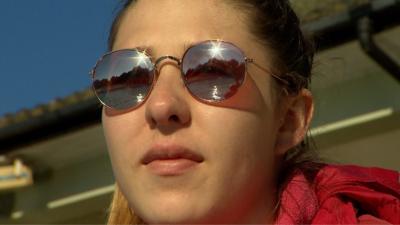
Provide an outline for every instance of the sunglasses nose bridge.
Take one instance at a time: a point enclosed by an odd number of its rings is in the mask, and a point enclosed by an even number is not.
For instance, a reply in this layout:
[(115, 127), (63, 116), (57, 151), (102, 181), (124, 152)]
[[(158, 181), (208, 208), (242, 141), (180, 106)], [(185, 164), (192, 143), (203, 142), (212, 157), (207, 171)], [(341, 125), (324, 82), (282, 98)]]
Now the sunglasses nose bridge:
[(161, 61), (168, 59), (175, 61), (176, 61), (177, 65), (180, 66), (181, 66), (181, 59), (178, 58), (170, 55), (164, 55), (166, 56), (162, 56), (157, 59), (154, 64), (157, 70), (158, 70), (157, 67), (158, 69), (158, 64), (162, 62)]
[[(155, 74), (153, 82), (153, 86), (154, 84), (158, 78), (160, 74), (160, 71), (161, 69), (163, 67), (158, 65), (164, 60), (168, 60), (168, 59), (176, 62), (176, 64), (181, 71), (181, 66), (182, 62), (181, 59), (178, 58), (174, 56), (169, 55), (165, 55), (160, 57), (155, 60), (153, 66), (154, 64), (154, 70)], [(169, 63), (173, 64), (173, 62), (166, 62), (166, 64), (170, 64)]]

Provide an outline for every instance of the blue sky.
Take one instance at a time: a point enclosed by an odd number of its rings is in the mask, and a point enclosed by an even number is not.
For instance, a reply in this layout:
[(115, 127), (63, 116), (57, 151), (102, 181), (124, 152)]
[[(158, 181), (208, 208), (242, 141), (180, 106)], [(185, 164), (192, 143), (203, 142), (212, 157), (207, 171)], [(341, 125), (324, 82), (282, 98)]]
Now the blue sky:
[(58, 97), (63, 97), (72, 93), (89, 87), (90, 83), (88, 72), (97, 60), (106, 50), (106, 41), (109, 27), (119, 1), (115, 0), (0, 0), (0, 79), (0, 117), (7, 113), (14, 113), (22, 109), (28, 109), (40, 104), (45, 104)]

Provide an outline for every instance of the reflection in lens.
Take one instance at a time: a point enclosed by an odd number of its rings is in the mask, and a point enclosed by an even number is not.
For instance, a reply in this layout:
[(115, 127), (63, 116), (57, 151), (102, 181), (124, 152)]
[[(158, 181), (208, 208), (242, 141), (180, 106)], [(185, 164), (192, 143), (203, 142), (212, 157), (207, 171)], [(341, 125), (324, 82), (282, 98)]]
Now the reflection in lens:
[(212, 98), (216, 100), (220, 100), (221, 99), (220, 95), (220, 92), (217, 86), (218, 85), (214, 85), (213, 87), (212, 94)]
[(216, 58), (223, 58), (223, 51), (225, 50), (222, 46), (221, 48), (221, 44), (223, 44), (223, 42), (219, 42), (215, 41), (217, 42), (212, 42), (212, 46), (209, 50), (209, 55), (210, 53), (211, 57)]
[(153, 77), (153, 73), (154, 67), (149, 57), (144, 57), (144, 54), (136, 50), (121, 50), (105, 56), (98, 64), (95, 69), (94, 75), (93, 86), (97, 96), (106, 106), (119, 110), (131, 108), (136, 106), (143, 102), (150, 90)]
[(185, 76), (185, 82), (190, 92), (197, 97), (209, 101), (220, 101), (228, 98), (234, 95), (243, 82), (245, 73), (245, 61), (243, 53), (236, 47), (230, 43), (213, 41), (209, 41), (200, 44), (193, 47), (188, 50), (183, 59), (182, 71)]

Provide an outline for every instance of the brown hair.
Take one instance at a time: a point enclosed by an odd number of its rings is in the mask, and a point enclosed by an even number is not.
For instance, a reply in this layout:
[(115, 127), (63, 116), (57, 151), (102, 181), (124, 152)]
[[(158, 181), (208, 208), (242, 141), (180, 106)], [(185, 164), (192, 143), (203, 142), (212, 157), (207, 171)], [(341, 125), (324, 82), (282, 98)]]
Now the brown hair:
[[(247, 21), (250, 29), (254, 36), (269, 49), (273, 51), (276, 68), (271, 68), (282, 78), (287, 81), (287, 85), (284, 87), (289, 94), (297, 94), (302, 88), (308, 88), (311, 78), (314, 54), (315, 50), (311, 39), (305, 35), (301, 29), (299, 19), (290, 4), (289, 0), (226, 0), (238, 9), (243, 11), (247, 17)], [(306, 137), (299, 145), (287, 151), (282, 161), (277, 178), (278, 192), (278, 196), (282, 191), (286, 183), (293, 174), (293, 171), (299, 169), (305, 174), (307, 179), (311, 181), (321, 165), (317, 163), (318, 157), (314, 149), (310, 147), (310, 138)], [(125, 198), (117, 186), (116, 188), (109, 215), (108, 224), (141, 224), (144, 222), (132, 213)], [(108, 42), (108, 49), (111, 50), (115, 41), (120, 23), (128, 8), (137, 0), (124, 0), (112, 24), (109, 35)]]

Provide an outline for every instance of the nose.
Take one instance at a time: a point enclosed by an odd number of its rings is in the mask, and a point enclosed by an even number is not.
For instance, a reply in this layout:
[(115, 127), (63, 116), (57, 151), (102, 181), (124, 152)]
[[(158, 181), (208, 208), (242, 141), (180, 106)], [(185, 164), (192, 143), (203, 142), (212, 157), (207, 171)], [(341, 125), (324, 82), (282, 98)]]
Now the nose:
[(152, 128), (166, 129), (171, 128), (175, 129), (180, 127), (187, 126), (191, 120), (191, 113), (183, 80), (181, 79), (179, 66), (174, 62), (168, 61), (157, 65), (158, 76), (157, 80), (149, 97), (146, 103), (145, 113), (147, 121)]

